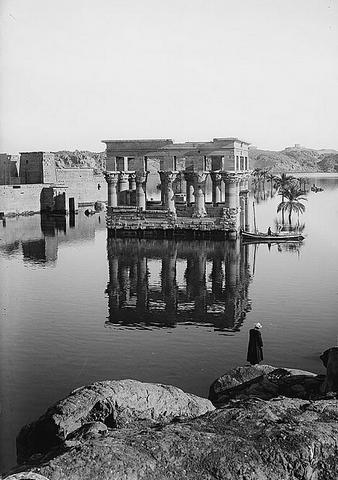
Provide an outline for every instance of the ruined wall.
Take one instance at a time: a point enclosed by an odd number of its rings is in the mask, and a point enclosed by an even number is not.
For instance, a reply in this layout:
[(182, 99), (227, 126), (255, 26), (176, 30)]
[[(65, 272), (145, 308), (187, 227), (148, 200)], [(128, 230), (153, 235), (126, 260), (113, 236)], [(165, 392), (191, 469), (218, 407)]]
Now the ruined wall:
[(19, 155), (12, 155), (4, 153), (0, 155), (0, 185), (10, 185), (19, 183), (18, 169), (19, 167)]
[(0, 212), (7, 214), (11, 213), (16, 214), (27, 212), (40, 212), (40, 195), (44, 184), (37, 184), (29, 185), (4, 185), (0, 186)]
[(82, 169), (75, 168), (71, 169), (56, 169), (56, 179), (58, 184), (63, 184), (67, 186), (67, 194), (68, 198), (74, 197), (78, 204), (89, 204), (98, 201), (106, 202), (108, 197), (107, 188), (107, 182), (102, 174), (94, 174), (93, 169)]

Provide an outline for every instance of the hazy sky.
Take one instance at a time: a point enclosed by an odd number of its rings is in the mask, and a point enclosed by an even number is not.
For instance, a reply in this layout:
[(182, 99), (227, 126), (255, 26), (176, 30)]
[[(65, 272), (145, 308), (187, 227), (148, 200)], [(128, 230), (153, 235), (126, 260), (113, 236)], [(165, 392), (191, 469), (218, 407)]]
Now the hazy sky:
[(0, 0), (0, 146), (0, 151), (80, 149), (103, 150), (102, 139), (151, 138), (172, 138), (176, 141), (207, 140), (218, 136), (239, 136), (262, 148), (278, 149), (296, 143), (311, 147), (338, 148), (338, 0)]

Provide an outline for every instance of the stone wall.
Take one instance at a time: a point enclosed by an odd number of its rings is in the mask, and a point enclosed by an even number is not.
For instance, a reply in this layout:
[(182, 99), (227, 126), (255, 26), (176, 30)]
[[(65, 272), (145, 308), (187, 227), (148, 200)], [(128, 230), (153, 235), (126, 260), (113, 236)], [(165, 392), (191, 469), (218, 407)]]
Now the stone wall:
[(26, 184), (52, 183), (56, 183), (55, 166), (55, 159), (53, 153), (45, 152), (24, 152), (20, 154), (20, 173), (21, 183)]
[(0, 213), (9, 214), (18, 214), (26, 212), (40, 212), (40, 197), (42, 189), (45, 185), (41, 184), (29, 184), (27, 185), (0, 185)]
[(10, 185), (19, 183), (18, 169), (19, 165), (19, 155), (12, 155), (4, 153), (0, 155), (0, 185)]
[(91, 204), (97, 201), (106, 202), (108, 197), (107, 188), (107, 183), (102, 174), (94, 174), (93, 169), (82, 169), (74, 168), (72, 169), (56, 169), (56, 178), (58, 184), (63, 184), (68, 187), (67, 190), (67, 195), (69, 198), (74, 197), (77, 204)]

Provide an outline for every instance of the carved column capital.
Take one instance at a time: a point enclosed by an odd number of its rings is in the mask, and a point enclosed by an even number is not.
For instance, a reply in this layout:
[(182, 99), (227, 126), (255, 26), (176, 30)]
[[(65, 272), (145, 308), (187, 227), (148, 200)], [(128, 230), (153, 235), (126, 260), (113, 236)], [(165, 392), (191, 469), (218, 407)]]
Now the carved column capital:
[(118, 181), (119, 176), (119, 172), (103, 172), (104, 176), (107, 182), (107, 183), (111, 184), (115, 184), (116, 185)]
[(147, 177), (149, 172), (147, 171), (139, 171), (135, 173), (135, 176), (136, 184), (143, 184), (147, 179)]
[(206, 178), (207, 178), (208, 172), (200, 171), (183, 171), (186, 181), (193, 183), (194, 185), (195, 183), (199, 185), (205, 182)]
[(126, 182), (128, 181), (129, 173), (125, 171), (120, 171), (119, 174), (119, 180), (122, 182)]
[(161, 182), (163, 181), (165, 183), (171, 183), (175, 180), (178, 173), (177, 171), (159, 171)]
[(240, 177), (234, 174), (232, 174), (221, 172), (222, 179), (225, 183), (232, 184), (239, 184), (240, 178)]
[(218, 183), (222, 181), (222, 174), (219, 172), (215, 171), (211, 171), (210, 173), (209, 171), (212, 180), (214, 183)]

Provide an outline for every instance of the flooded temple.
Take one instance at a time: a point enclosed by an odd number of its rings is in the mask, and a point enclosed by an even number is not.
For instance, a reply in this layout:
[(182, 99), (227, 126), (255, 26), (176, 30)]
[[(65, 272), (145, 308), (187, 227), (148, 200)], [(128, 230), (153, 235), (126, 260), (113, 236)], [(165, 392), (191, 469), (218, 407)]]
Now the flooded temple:
[[(147, 140), (105, 140), (107, 159), (105, 176), (108, 186), (107, 225), (109, 236), (132, 236), (154, 238), (192, 237), (197, 238), (236, 238), (240, 229), (249, 229), (248, 206), (248, 182), (251, 175), (249, 157), (249, 143), (239, 139), (232, 138), (215, 138), (209, 142), (198, 142), (174, 143), (169, 139)], [(156, 188), (160, 191), (160, 198), (155, 200)], [(148, 199), (148, 192), (153, 188), (154, 193)], [(211, 198), (207, 198), (209, 191)]]
[(143, 328), (147, 326), (170, 327), (184, 323), (212, 326), (217, 330), (238, 331), (251, 307), (248, 291), (253, 275), (249, 260), (249, 246), (239, 241), (226, 242), (205, 240), (198, 240), (191, 242), (184, 240), (146, 239), (130, 239), (109, 238), (107, 245), (109, 272), (109, 281), (107, 287), (109, 317), (106, 325), (126, 325)]

